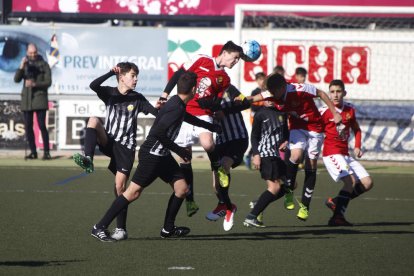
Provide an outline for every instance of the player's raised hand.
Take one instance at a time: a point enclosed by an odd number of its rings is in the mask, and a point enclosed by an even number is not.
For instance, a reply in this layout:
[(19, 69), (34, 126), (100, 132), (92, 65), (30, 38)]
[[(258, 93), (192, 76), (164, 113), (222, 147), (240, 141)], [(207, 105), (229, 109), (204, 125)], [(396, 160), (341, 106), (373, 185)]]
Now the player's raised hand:
[(119, 74), (121, 69), (120, 68), (120, 67), (115, 66), (110, 70), (112, 71), (116, 74)]

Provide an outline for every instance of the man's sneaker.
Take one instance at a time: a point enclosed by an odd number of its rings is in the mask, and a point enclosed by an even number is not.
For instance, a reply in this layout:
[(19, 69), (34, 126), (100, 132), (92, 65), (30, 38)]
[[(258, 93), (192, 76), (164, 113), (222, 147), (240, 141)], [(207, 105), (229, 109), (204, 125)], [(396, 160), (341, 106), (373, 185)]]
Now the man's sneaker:
[(334, 216), (329, 220), (328, 225), (331, 226), (353, 226), (353, 224), (349, 222), (342, 216)]
[(262, 228), (266, 227), (263, 223), (257, 220), (257, 218), (248, 218), (246, 217), (243, 223), (244, 226), (249, 227), (254, 226), (252, 227)]
[(219, 181), (220, 186), (224, 188), (228, 187), (229, 183), (229, 177), (228, 175), (222, 166), (220, 166), (217, 171), (217, 173)]
[(216, 208), (212, 211), (208, 213), (207, 212), (206, 219), (207, 219), (211, 221), (216, 221), (220, 218), (224, 217), (226, 214), (227, 207), (226, 206), (224, 203), (219, 203)]
[(115, 228), (112, 234), (111, 233), (111, 238), (112, 238), (118, 241), (122, 240), (126, 240), (128, 238), (128, 234), (126, 230), (122, 228)]
[(75, 163), (83, 169), (84, 169), (86, 173), (92, 173), (94, 170), (93, 162), (90, 156), (83, 156), (83, 155), (79, 153), (75, 153), (73, 156)]
[(190, 229), (186, 227), (174, 227), (174, 229), (173, 230), (168, 232), (163, 228), (160, 233), (161, 238), (177, 238), (185, 236), (189, 233), (190, 233)]
[[(263, 225), (264, 213), (262, 212), (260, 212), (256, 219)], [(250, 208), (253, 209), (257, 202), (258, 201), (251, 201), (249, 204)]]
[(234, 214), (236, 213), (237, 209), (237, 207), (233, 204), (232, 210), (226, 210), (226, 214), (224, 218), (223, 225), (224, 230), (226, 231), (230, 231), (232, 228), (234, 224)]
[(301, 220), (306, 221), (309, 215), (309, 212), (307, 207), (301, 203), (299, 203), (299, 207), (300, 207), (298, 212), (297, 214), (297, 218)]
[(295, 208), (294, 199), (294, 195), (292, 190), (288, 188), (286, 190), (284, 201), (284, 207), (289, 210), (293, 210)]
[(92, 231), (91, 230), (91, 235), (96, 238), (102, 242), (115, 242), (116, 240), (111, 237), (108, 230), (106, 229), (100, 229), (96, 228), (96, 225), (94, 225)]
[(325, 204), (330, 210), (334, 212), (336, 208), (336, 204), (334, 200), (334, 198), (333, 200), (330, 196), (325, 202)]
[(197, 213), (197, 212), (199, 209), (198, 205), (194, 202), (196, 201), (186, 201), (186, 204), (187, 216), (190, 217)]

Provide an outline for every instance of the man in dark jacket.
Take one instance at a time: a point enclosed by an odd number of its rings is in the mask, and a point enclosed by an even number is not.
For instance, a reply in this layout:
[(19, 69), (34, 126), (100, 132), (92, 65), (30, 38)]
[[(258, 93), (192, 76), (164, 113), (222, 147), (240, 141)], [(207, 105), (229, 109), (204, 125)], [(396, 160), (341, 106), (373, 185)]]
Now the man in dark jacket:
[(46, 126), (46, 113), (48, 109), (48, 88), (51, 84), (51, 71), (47, 62), (38, 54), (36, 45), (30, 43), (27, 47), (26, 57), (23, 58), (20, 65), (15, 74), (14, 81), (17, 83), (24, 79), (23, 83), (21, 109), (24, 114), (26, 136), (31, 152), (25, 159), (38, 159), (36, 148), (33, 126), (33, 113), (36, 111), (37, 119), (42, 136), (44, 148), (44, 153), (43, 160), (47, 160), (51, 159), (49, 151), (49, 135)]

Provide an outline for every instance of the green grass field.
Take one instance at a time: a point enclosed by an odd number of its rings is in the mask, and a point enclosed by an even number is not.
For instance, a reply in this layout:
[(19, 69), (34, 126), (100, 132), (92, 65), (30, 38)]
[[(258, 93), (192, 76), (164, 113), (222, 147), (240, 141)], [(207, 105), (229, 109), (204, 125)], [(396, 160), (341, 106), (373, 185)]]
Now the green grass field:
[[(148, 188), (140, 199), (132, 204), (129, 209), (128, 224), (129, 240), (110, 244), (102, 243), (90, 236), (91, 226), (99, 220), (113, 200), (113, 177), (105, 168), (106, 160), (98, 161), (96, 172), (90, 175), (78, 177), (82, 172), (73, 165), (71, 160), (37, 161), (10, 160), (0, 160), (0, 208), (1, 212), (0, 275), (214, 275), (412, 275), (414, 244), (414, 198), (413, 167), (392, 167), (381, 165), (368, 167), (376, 185), (372, 191), (351, 202), (346, 216), (356, 226), (334, 228), (326, 226), (331, 213), (323, 204), (326, 197), (336, 195), (341, 185), (332, 182), (324, 169), (320, 170), (308, 221), (304, 222), (297, 220), (295, 211), (284, 210), (282, 201), (275, 202), (265, 211), (265, 223), (268, 227), (263, 229), (247, 228), (241, 224), (249, 209), (248, 203), (264, 190), (265, 186), (257, 171), (249, 171), (242, 167), (232, 172), (231, 200), (238, 206), (234, 228), (229, 232), (223, 232), (222, 221), (209, 222), (203, 216), (216, 206), (216, 199), (212, 192), (210, 174), (205, 163), (197, 163), (195, 173), (195, 191), (200, 210), (194, 217), (188, 218), (183, 207), (177, 218), (177, 225), (189, 226), (192, 230), (189, 236), (180, 240), (164, 240), (159, 237), (166, 205), (171, 192), (167, 184), (157, 181)], [(299, 172), (299, 184), (303, 179), (303, 172)], [(300, 194), (300, 185), (295, 195)]]

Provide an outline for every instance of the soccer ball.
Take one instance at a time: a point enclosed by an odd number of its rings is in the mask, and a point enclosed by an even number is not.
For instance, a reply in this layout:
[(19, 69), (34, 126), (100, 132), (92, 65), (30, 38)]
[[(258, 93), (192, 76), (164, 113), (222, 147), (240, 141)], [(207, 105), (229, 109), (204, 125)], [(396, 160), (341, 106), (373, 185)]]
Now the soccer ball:
[(240, 46), (242, 46), (244, 55), (243, 59), (246, 61), (252, 62), (257, 60), (260, 57), (261, 53), (261, 47), (259, 43), (255, 40), (247, 40)]

